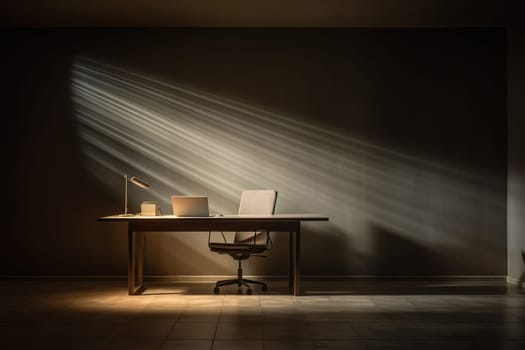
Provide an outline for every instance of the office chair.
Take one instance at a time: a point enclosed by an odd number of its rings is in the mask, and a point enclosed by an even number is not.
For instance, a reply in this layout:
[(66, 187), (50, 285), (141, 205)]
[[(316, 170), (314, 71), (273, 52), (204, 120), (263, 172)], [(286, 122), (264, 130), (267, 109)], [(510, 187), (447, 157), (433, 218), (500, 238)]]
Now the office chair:
[[(267, 291), (267, 285), (263, 282), (251, 280), (243, 278), (241, 261), (247, 259), (251, 256), (265, 257), (261, 253), (267, 250), (271, 249), (271, 243), (270, 232), (260, 230), (252, 232), (235, 232), (234, 238), (232, 243), (228, 243), (223, 232), (221, 232), (224, 242), (210, 242), (211, 232), (209, 234), (208, 244), (211, 251), (221, 254), (228, 254), (234, 259), (238, 261), (237, 279), (222, 280), (215, 283), (214, 294), (218, 294), (221, 286), (236, 284), (240, 287), (243, 285), (247, 287), (247, 294), (251, 294), (252, 291), (248, 283), (261, 285), (263, 291)], [(248, 190), (242, 192), (240, 200), (238, 215), (248, 215), (252, 214), (257, 215), (274, 214), (277, 197), (277, 192), (273, 190)]]

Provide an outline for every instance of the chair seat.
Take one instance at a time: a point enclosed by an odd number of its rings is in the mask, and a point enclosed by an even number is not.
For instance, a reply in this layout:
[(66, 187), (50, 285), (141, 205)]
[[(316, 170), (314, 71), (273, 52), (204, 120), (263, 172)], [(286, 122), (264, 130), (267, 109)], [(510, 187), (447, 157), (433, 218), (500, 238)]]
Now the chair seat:
[(210, 249), (215, 252), (227, 254), (247, 254), (245, 253), (255, 254), (263, 252), (267, 249), (266, 245), (257, 245), (244, 244), (228, 243), (210, 242), (209, 245)]

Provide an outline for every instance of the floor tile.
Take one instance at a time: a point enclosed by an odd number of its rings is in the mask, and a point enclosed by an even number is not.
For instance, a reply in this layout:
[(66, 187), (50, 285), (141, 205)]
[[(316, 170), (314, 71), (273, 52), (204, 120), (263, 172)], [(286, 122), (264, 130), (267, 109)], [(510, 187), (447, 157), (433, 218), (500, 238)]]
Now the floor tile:
[(160, 350), (163, 342), (162, 340), (155, 340), (133, 339), (117, 339), (109, 345), (108, 350)]
[(212, 340), (168, 340), (162, 344), (161, 350), (210, 350), (212, 346)]
[(219, 323), (215, 339), (225, 340), (244, 339), (262, 340), (263, 336), (263, 327), (261, 323), (245, 322), (222, 322)]
[(264, 349), (277, 350), (311, 350), (315, 349), (313, 341), (307, 340), (298, 340), (294, 341), (286, 340), (263, 340)]
[(187, 340), (192, 339), (211, 340), (214, 339), (217, 328), (217, 323), (203, 322), (177, 322), (174, 326), (171, 332), (167, 338), (171, 340), (176, 339), (183, 339)]
[(263, 350), (263, 344), (262, 340), (215, 340), (212, 347), (212, 350), (248, 350), (246, 349), (255, 350)]
[(135, 321), (135, 320), (122, 325), (118, 329), (116, 333), (116, 337), (123, 338), (150, 338), (165, 339), (170, 333), (174, 326), (175, 322), (171, 321), (160, 320), (145, 320)]
[(326, 340), (322, 341), (314, 341), (314, 349), (341, 350), (367, 350), (366, 343), (362, 341), (348, 340)]

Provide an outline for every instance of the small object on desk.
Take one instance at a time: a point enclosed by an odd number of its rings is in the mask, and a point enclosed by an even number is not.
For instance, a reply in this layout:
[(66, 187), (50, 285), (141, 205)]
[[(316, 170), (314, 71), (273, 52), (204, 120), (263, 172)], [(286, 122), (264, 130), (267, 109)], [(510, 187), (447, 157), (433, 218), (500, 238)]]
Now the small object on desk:
[(160, 210), (159, 203), (155, 201), (143, 201), (141, 205), (141, 214), (139, 215), (146, 216), (157, 216), (161, 215)]

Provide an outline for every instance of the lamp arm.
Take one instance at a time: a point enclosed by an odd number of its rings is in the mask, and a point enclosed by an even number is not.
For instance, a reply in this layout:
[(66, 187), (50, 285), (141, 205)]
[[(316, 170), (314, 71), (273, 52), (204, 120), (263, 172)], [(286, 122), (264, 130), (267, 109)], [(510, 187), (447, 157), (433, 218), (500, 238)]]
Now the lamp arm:
[(127, 215), (128, 209), (127, 202), (128, 204), (128, 183), (129, 177), (126, 175), (124, 175), (125, 181), (125, 201), (124, 206), (125, 204), (125, 209), (124, 214)]

